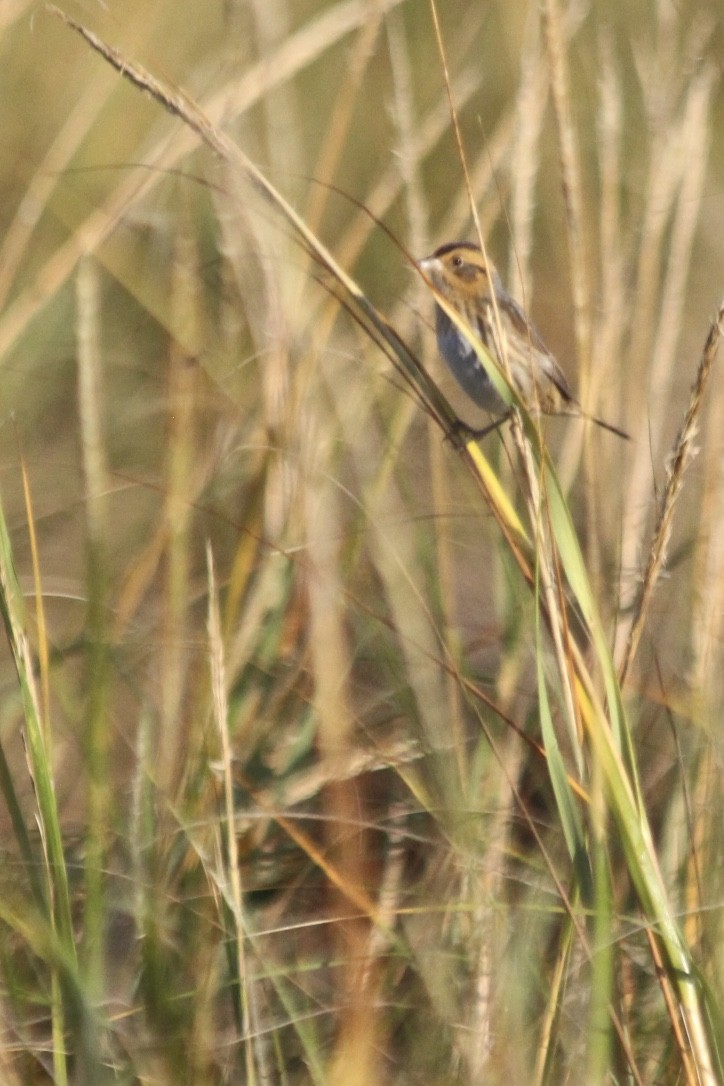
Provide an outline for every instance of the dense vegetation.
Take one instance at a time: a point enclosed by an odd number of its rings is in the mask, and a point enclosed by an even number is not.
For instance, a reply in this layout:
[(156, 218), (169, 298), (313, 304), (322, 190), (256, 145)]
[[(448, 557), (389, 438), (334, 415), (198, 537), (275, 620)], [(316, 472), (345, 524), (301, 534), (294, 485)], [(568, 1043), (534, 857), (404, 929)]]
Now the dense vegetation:
[[(42, 4), (19, 0), (0, 6), (4, 143), (0, 152), (0, 358), (2, 366), (0, 597), (7, 647), (0, 658), (0, 775), (3, 863), (0, 921), (1, 1080), (9, 1082), (201, 1084), (718, 1083), (722, 1072), (722, 710), (724, 706), (724, 397), (716, 315), (724, 294), (722, 49), (724, 22), (716, 4), (439, 2), (440, 26), (424, 0), (181, 0), (67, 7), (99, 40), (90, 42)], [(431, 295), (413, 263), (445, 240), (477, 237), (465, 169), (483, 237), (509, 288), (532, 315), (587, 410), (627, 429), (629, 443), (578, 419), (520, 420), (476, 446), (450, 431), (455, 416), (484, 422), (444, 371), (435, 351)]]

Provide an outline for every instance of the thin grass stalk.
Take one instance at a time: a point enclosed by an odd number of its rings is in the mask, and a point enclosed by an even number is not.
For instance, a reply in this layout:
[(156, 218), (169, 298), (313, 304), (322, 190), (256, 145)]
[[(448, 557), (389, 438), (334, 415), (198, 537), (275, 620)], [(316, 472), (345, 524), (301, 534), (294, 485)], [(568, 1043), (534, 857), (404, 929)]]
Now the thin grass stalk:
[[(682, 782), (682, 804), (685, 809), (686, 822), (690, 844), (690, 853), (686, 866), (684, 890), (684, 933), (689, 945), (697, 949), (697, 957), (700, 962), (706, 950), (705, 927), (705, 914), (709, 905), (708, 879), (704, 876), (709, 872), (711, 863), (715, 864), (715, 858), (709, 859), (711, 830), (710, 819), (710, 797), (705, 805), (701, 800), (708, 795), (711, 769), (711, 754), (708, 742), (697, 759), (694, 775), (691, 781)], [(716, 976), (717, 972), (707, 972), (707, 979)]]
[[(74, 969), (77, 965), (76, 951), (71, 913), (69, 888), (54, 784), (49, 735), (40, 717), (34, 673), (32, 652), (25, 632), (22, 596), (15, 571), (11, 546), (4, 514), (0, 507), (0, 611), (13, 658), (20, 688), (24, 719), (24, 732), (29, 771), (34, 785), (44, 864), (43, 915), (47, 920), (53, 938)], [(51, 963), (51, 1018), (53, 1041), (53, 1068), (58, 1082), (63, 1086), (68, 1082), (67, 1054), (65, 1050), (65, 1031), (71, 1024), (70, 1008), (66, 1006), (61, 970)], [(3, 758), (3, 777), (5, 781), (5, 792), (21, 844), (28, 839), (24, 829), (18, 833), (21, 818), (10, 776)], [(31, 854), (29, 864), (34, 865), (37, 859)]]
[[(262, 561), (267, 547), (250, 548), (246, 555), (241, 549), (237, 552), (240, 568), (234, 571), (239, 580), (247, 573), (246, 594), (243, 600), (243, 612), (239, 612), (239, 606), (226, 606), (224, 619), (229, 629), (228, 635), (229, 641), (226, 650), (226, 665), (228, 674), (234, 678), (240, 675), (254, 655), (259, 636), (259, 631), (264, 625), (266, 614), (279, 611), (287, 597), (289, 589), (286, 577), (280, 572), (279, 563)], [(250, 708), (249, 716), (240, 710), (235, 725), (235, 740), (242, 744), (247, 737), (245, 730), (253, 725), (254, 715)], [(270, 545), (269, 552), (282, 558), (287, 557), (283, 549)], [(257, 566), (245, 565), (255, 560)]]
[[(663, 296), (669, 296), (677, 311), (683, 303), (682, 278), (688, 272), (695, 221), (691, 208), (683, 205), (684, 189), (699, 203), (708, 135), (706, 131), (706, 110), (702, 110), (702, 91), (707, 92), (707, 80), (703, 80), (689, 88), (681, 116), (661, 118), (662, 129), (655, 135), (652, 157), (650, 190), (646, 202), (636, 286), (637, 309), (629, 355), (635, 367), (642, 359), (653, 358), (651, 371), (633, 375), (638, 387), (647, 389), (647, 412), (641, 416), (638, 432), (634, 429), (633, 463), (629, 472), (628, 491), (624, 501), (620, 596), (622, 609), (629, 612), (638, 592), (638, 576), (649, 507), (651, 503), (652, 461), (656, 462), (664, 441), (666, 416), (674, 373), (673, 362), (677, 345), (670, 336), (677, 335), (681, 317), (663, 313)], [(657, 290), (666, 228), (672, 217), (680, 266), (667, 265), (666, 284), (657, 305)], [(617, 631), (617, 659), (622, 659), (630, 629), (630, 619), (624, 619)], [(668, 340), (661, 340), (659, 325), (666, 327)], [(689, 121), (696, 121), (695, 127), (688, 128)], [(659, 355), (652, 353), (657, 342)]]
[(540, 162), (539, 148), (547, 100), (548, 76), (541, 53), (540, 32), (540, 19), (537, 11), (531, 6), (527, 20), (526, 37), (522, 56), (518, 95), (515, 108), (517, 122), (510, 160), (511, 193), (510, 230), (510, 243), (507, 280), (511, 294), (521, 302), (526, 310), (530, 311), (533, 292), (531, 272), (531, 256), (533, 245), (533, 222), (534, 196)]
[[(404, 178), (396, 162), (386, 167), (367, 195), (362, 210), (368, 213), (354, 219), (343, 231), (338, 242), (337, 251), (340, 264), (346, 267), (353, 266), (372, 232), (385, 217), (389, 209), (399, 197), (402, 191)], [(449, 116), (447, 104), (436, 102), (427, 114), (419, 118), (415, 130), (410, 133), (409, 158), (414, 162), (423, 162), (431, 155), (448, 128)], [(456, 74), (455, 85), (456, 100), (462, 105), (467, 102), (479, 87), (479, 66), (477, 65)]]
[[(589, 388), (589, 404), (601, 404), (603, 416), (607, 417), (610, 398), (601, 397), (602, 390), (619, 388), (622, 382), (623, 333), (628, 313), (622, 236), (624, 232), (619, 204), (624, 185), (621, 170), (621, 112), (620, 89), (617, 83), (608, 38), (604, 35), (600, 48), (601, 74), (599, 85), (600, 107), (598, 111), (597, 139), (601, 188), (598, 233), (601, 293), (600, 312), (594, 323)], [(596, 451), (592, 442), (586, 440), (583, 445), (584, 465), (583, 488), (588, 497), (585, 508), (588, 564), (591, 571), (601, 569), (604, 546), (616, 530), (616, 518), (612, 503), (613, 493), (606, 481), (610, 473), (600, 471), (594, 457)], [(569, 427), (558, 462), (558, 468), (564, 492), (569, 493), (580, 463), (582, 432), (579, 427)], [(607, 508), (607, 517), (599, 516), (597, 510)]]
[[(600, 108), (598, 114), (597, 143), (600, 162), (601, 184), (599, 219), (600, 271), (601, 295), (599, 316), (594, 322), (588, 394), (590, 404), (602, 404), (602, 413), (606, 418), (608, 398), (601, 399), (601, 391), (610, 388), (618, 389), (622, 383), (623, 333), (628, 314), (625, 264), (621, 238), (624, 232), (619, 205), (620, 195), (624, 187), (621, 175), (620, 152), (621, 123), (619, 93), (605, 39), (601, 48)], [(603, 520), (595, 512), (603, 507), (611, 508), (611, 489), (606, 483), (607, 473), (597, 470), (592, 442), (586, 441), (583, 446), (584, 462), (584, 489), (586, 496), (587, 544), (590, 570), (600, 568), (605, 525), (616, 525), (616, 516), (610, 515)], [(558, 468), (564, 492), (568, 493), (579, 468), (583, 430), (578, 426), (569, 427), (558, 461)]]
[[(539, 475), (538, 465), (534, 465), (530, 444), (522, 441), (521, 446), (524, 458), (524, 467), (528, 491), (525, 495), (535, 540), (536, 566), (536, 600), (537, 612), (540, 605), (539, 590), (545, 602), (544, 612), (554, 649), (565, 710), (565, 718), (571, 750), (575, 759), (579, 780), (583, 773), (583, 752), (581, 744), (582, 735), (579, 717), (573, 693), (573, 677), (570, 659), (570, 642), (562, 583), (559, 576), (555, 551), (550, 535), (550, 516), (543, 472)], [(537, 656), (539, 662), (541, 645), (539, 639)]]
[(692, 837), (692, 855), (688, 866), (686, 903), (690, 906), (687, 930), (700, 949), (701, 958), (706, 961), (706, 975), (721, 1003), (723, 986), (721, 981), (724, 962), (722, 951), (724, 944), (721, 912), (715, 905), (721, 900), (724, 889), (724, 875), (720, 863), (721, 853), (720, 826), (717, 803), (721, 793), (721, 771), (717, 752), (713, 743), (707, 743), (697, 766), (696, 778), (692, 785), (692, 808), (695, 813)]
[[(436, 41), (441, 64), (452, 123), (458, 152), (458, 156), (463, 175), (464, 186), (469, 208), (475, 228), (476, 233), (487, 264), (487, 256), (484, 236), (479, 218), (473, 186), (467, 164), (467, 159), (463, 152), (463, 144), (456, 105), (452, 90), (452, 86), (446, 56), (446, 51), (437, 12), (436, 0), (429, 0)], [(499, 341), (504, 342), (503, 336)]]
[[(353, 654), (345, 628), (340, 571), (340, 542), (344, 535), (335, 486), (330, 479), (328, 467), (332, 430), (320, 409), (313, 410), (310, 429), (313, 446), (305, 495), (311, 654), (320, 756), (330, 775), (323, 797), (326, 832), (326, 850), (346, 885), (373, 893), (365, 878), (368, 843), (366, 831), (358, 825), (360, 802), (365, 803), (359, 782), (347, 779), (342, 769), (352, 752), (354, 740), (354, 716), (348, 684)], [(338, 1032), (329, 1065), (329, 1083), (363, 1084), (377, 1079), (380, 1024), (376, 1004), (377, 976), (368, 956), (371, 930), (367, 919), (359, 916), (348, 895), (331, 895), (339, 960), (344, 962), (336, 1001), (340, 1008)], [(317, 409), (322, 401), (316, 396)]]
[(190, 218), (186, 209), (182, 208), (182, 221), (176, 235), (171, 270), (171, 301), (173, 338), (170, 343), (168, 373), (168, 432), (166, 444), (166, 478), (163, 517), (166, 533), (160, 680), (161, 717), (156, 781), (164, 794), (172, 797), (184, 775), (189, 664), (189, 625), (191, 554), (191, 532), (194, 516), (193, 503), (196, 487), (197, 378), (195, 360), (198, 356), (201, 336), (199, 301), (198, 256)]
[(108, 695), (110, 656), (109, 630), (108, 541), (108, 518), (107, 497), (109, 486), (103, 415), (105, 404), (102, 379), (100, 272), (90, 256), (79, 263), (76, 295), (77, 305), (78, 395), (81, 447), (86, 495), (88, 615), (88, 701), (85, 734), (88, 799), (88, 822), (85, 863), (85, 914), (84, 951), (86, 976), (91, 996), (95, 1001), (101, 999), (104, 979), (104, 932), (106, 925), (105, 886), (106, 856), (112, 791), (109, 780), (109, 744)]
[(693, 1086), (707, 1080), (700, 1076), (693, 1049), (687, 1031), (686, 1019), (681, 1015), (674, 984), (667, 972), (665, 959), (657, 936), (651, 929), (647, 929), (646, 934), (652, 959), (658, 975), (663, 998), (665, 1003), (675, 1042), (683, 1067), (685, 1081)]
[[(24, 504), (26, 513), (33, 577), (33, 586), (35, 602), (35, 619), (37, 630), (37, 658), (40, 692), (39, 700), (41, 724), (45, 732), (45, 739), (49, 750), (52, 750), (51, 705), (50, 698), (50, 653), (37, 536), (31, 491), (26, 462), (21, 454), (20, 467), (22, 478)], [(34, 872), (35, 865), (31, 864), (29, 871)], [(37, 900), (42, 902), (42, 893)]]
[[(506, 171), (505, 167), (514, 136), (516, 119), (512, 113), (503, 118), (494, 132), (487, 139), (478, 155), (472, 159), (469, 166), (470, 176), (470, 187), (476, 198), (476, 208), (482, 237), (487, 237), (493, 225), (499, 217), (501, 201), (505, 198)], [(464, 186), (460, 186), (452, 196), (449, 207), (443, 215), (440, 225), (441, 239), (460, 236), (462, 222), (471, 234), (475, 232), (468, 193)], [(459, 80), (452, 83), (454, 98), (457, 108), (461, 109), (463, 105), (457, 90)]]
[(622, 137), (623, 104), (620, 78), (615, 68), (612, 43), (608, 34), (604, 31), (599, 44), (601, 74), (598, 87), (600, 104), (597, 116), (597, 143), (599, 150), (601, 191), (599, 217), (599, 231), (601, 258), (601, 316), (597, 323), (592, 358), (591, 389), (594, 402), (599, 402), (599, 392), (606, 382), (621, 380), (618, 370), (622, 352), (623, 332), (628, 315), (626, 281), (622, 243), (623, 228), (621, 198), (625, 188)]
[[(705, 528), (700, 534), (694, 564), (694, 604), (691, 619), (692, 656), (687, 685), (691, 693), (691, 718), (700, 726), (707, 737), (713, 734), (714, 720), (724, 692), (724, 675), (717, 664), (724, 637), (724, 464), (718, 442), (711, 437), (724, 432), (724, 382), (715, 382), (710, 390), (705, 426), (709, 438), (702, 451), (703, 477), (699, 524)], [(702, 810), (710, 809), (707, 804)]]
[(247, 961), (244, 910), (237, 840), (235, 829), (235, 808), (233, 778), (233, 757), (228, 726), (229, 714), (223, 640), (211, 545), (207, 542), (206, 552), (209, 602), (208, 629), (210, 656), (212, 706), (221, 741), (224, 793), (226, 863), (225, 880), (228, 887), (227, 899), (232, 907), (234, 923), (234, 944), (240, 989), (243, 1052), (244, 1056), (245, 1080), (250, 1086), (255, 1086), (257, 1078), (252, 1026), (252, 982)]
[[(585, 1082), (591, 1085), (608, 1082), (612, 1056), (611, 1011), (615, 1004), (614, 983), (615, 961), (615, 943), (613, 935), (615, 926), (610, 866), (610, 850), (607, 845), (608, 813), (601, 788), (596, 780), (592, 802), (595, 806), (591, 816), (594, 827), (590, 846), (593, 887), (592, 894), (593, 920), (590, 995), (588, 1014)], [(632, 1072), (639, 1078), (630, 1051), (627, 1055)]]
[(660, 315), (652, 348), (651, 385), (656, 390), (672, 386), (686, 298), (685, 287), (691, 265), (693, 248), (703, 195), (710, 140), (710, 120), (711, 98), (714, 85), (714, 71), (707, 65), (690, 85), (681, 121), (682, 144), (681, 159), (684, 165), (672, 226), (666, 276), (661, 294)]
[(586, 220), (582, 173), (575, 129), (568, 73), (565, 56), (565, 42), (557, 0), (543, 0), (542, 13), (544, 37), (550, 69), (553, 106), (559, 143), (560, 169), (570, 253), (572, 286), (581, 389), (581, 402), (588, 411), (590, 404), (587, 394), (590, 373), (592, 333), (591, 322), (591, 286), (589, 273), (588, 256), (591, 250), (586, 234)]
[[(265, 492), (266, 511), (265, 532), (269, 539), (282, 540), (286, 530), (294, 494), (298, 486), (296, 466), (287, 449), (289, 429), (293, 427), (294, 413), (290, 406), (293, 379), (289, 349), (290, 333), (288, 317), (291, 307), (284, 306), (283, 283), (279, 271), (285, 264), (284, 242), (250, 216), (246, 228), (253, 239), (263, 296), (247, 308), (247, 317), (254, 326), (255, 339), (264, 354), (264, 364), (261, 370), (267, 432), (276, 448), (269, 461)], [(301, 119), (289, 82), (285, 81), (259, 100), (264, 121), (264, 155), (273, 176), (295, 177), (301, 174), (302, 150), (300, 145)], [(250, 3), (256, 51), (261, 58), (268, 56), (274, 47), (288, 39), (289, 12), (286, 0), (254, 0)]]
[[(39, 648), (38, 652), (41, 688), (42, 710), (40, 719), (48, 752), (52, 756), (52, 733), (50, 725), (49, 656), (36, 533), (27, 471), (24, 461), (21, 466), (26, 511), (30, 538), (35, 590)], [(46, 898), (37, 875), (36, 864), (27, 835), (23, 816), (17, 803), (14, 787), (2, 753), (3, 791), (30, 879), (36, 901), (44, 915), (46, 910)], [(60, 976), (54, 968), (51, 975), (51, 1014), (53, 1045), (53, 1064), (61, 1086), (67, 1082), (64, 1027), (66, 1020), (63, 1007)]]
[[(540, 159), (538, 152), (548, 94), (548, 71), (540, 50), (540, 20), (537, 12), (532, 7), (528, 16), (521, 65), (518, 94), (513, 110), (515, 121), (507, 171), (511, 183), (509, 228), (510, 234), (507, 282), (512, 293), (529, 311), (532, 298), (531, 258), (533, 242), (533, 204)], [(497, 692), (504, 704), (508, 704), (526, 662), (527, 648), (520, 638), (517, 651), (508, 651), (502, 661), (496, 681)], [(490, 172), (495, 179), (499, 176), (497, 164), (491, 153)], [(493, 201), (489, 199), (486, 206), (492, 207)]]
[(255, 265), (252, 284), (248, 276), (244, 284), (253, 301), (247, 312), (255, 341), (265, 361), (261, 369), (264, 423), (271, 445), (264, 488), (264, 535), (270, 541), (279, 543), (285, 538), (295, 495), (299, 487), (298, 470), (294, 457), (292, 436), (298, 427), (298, 413), (295, 395), (303, 385), (304, 375), (302, 366), (294, 373), (289, 345), (291, 341), (290, 313), (303, 311), (300, 298), (290, 306), (285, 305), (284, 283), (280, 282), (279, 269), (284, 267), (289, 258), (284, 238), (272, 237), (272, 231), (245, 214), (244, 231), (239, 234), (236, 246), (242, 245), (246, 260), (253, 252)]
[(694, 442), (699, 426), (699, 418), (721, 338), (724, 333), (724, 305), (722, 305), (710, 329), (698, 368), (690, 402), (681, 429), (678, 434), (671, 454), (666, 483), (660, 502), (656, 525), (642, 582), (634, 607), (632, 621), (619, 671), (619, 682), (623, 685), (638, 648), (653, 593), (666, 561), (675, 508), (682, 489), (684, 475), (696, 452)]
[[(566, 771), (564, 758), (553, 722), (543, 661), (544, 651), (541, 623), (541, 607), (536, 612), (536, 664), (538, 711), (542, 739), (546, 755), (548, 770), (562, 828), (572, 863), (575, 869), (581, 894), (587, 905), (590, 898), (590, 872), (587, 865), (587, 853), (584, 828)], [(575, 705), (568, 669), (562, 659), (564, 651), (557, 622), (554, 627), (560, 635), (554, 645), (559, 673), (563, 664), (567, 684), (564, 691), (569, 744), (575, 758), (577, 774), (576, 779), (580, 781), (583, 774), (583, 756)], [(551, 581), (551, 575), (542, 571), (545, 555), (538, 564), (537, 575), (539, 580)], [(548, 600), (553, 592), (549, 582), (548, 588), (538, 588)]]
[[(290, 91), (289, 83), (286, 81), (270, 93), (264, 94), (260, 102), (264, 123), (265, 158), (274, 174), (283, 176), (298, 175), (301, 160), (299, 138), (302, 128), (295, 98)], [(246, 34), (254, 40), (255, 51), (260, 58), (266, 58), (279, 44), (287, 41), (289, 37), (289, 16), (287, 0), (251, 0), (247, 5)], [(285, 138), (278, 138), (277, 133), (282, 130)]]
[(379, 35), (384, 14), (382, 2), (373, 6), (371, 13), (360, 28), (350, 59), (345, 68), (344, 79), (335, 101), (332, 114), (326, 128), (325, 138), (312, 174), (318, 185), (312, 189), (305, 216), (305, 220), (313, 232), (318, 232), (325, 210), (330, 191), (326, 186), (334, 178), (348, 138), (357, 99), (364, 77), (374, 54), (374, 47)]
[[(410, 245), (413, 252), (422, 254), (430, 251), (428, 216), (419, 170), (419, 164), (414, 156), (414, 138), (417, 127), (414, 111), (412, 87), (412, 69), (400, 11), (389, 14), (386, 25), (392, 73), (395, 107), (394, 111), (400, 143), (399, 160), (408, 221)], [(436, 569), (442, 624), (441, 638), (454, 658), (460, 660), (461, 648), (454, 626), (451, 605), (455, 595), (454, 567), (452, 549), (447, 533), (435, 532)], [(459, 785), (465, 796), (468, 782), (467, 755), (460, 686), (455, 677), (448, 672), (446, 682), (452, 739), (457, 765)], [(445, 469), (447, 459), (436, 427), (431, 424), (427, 428), (431, 491), (434, 508), (441, 509), (447, 507), (449, 494)], [(423, 356), (425, 363), (429, 360), (431, 337), (426, 337), (427, 351)], [(417, 282), (417, 298), (422, 296), (422, 283)]]
[[(579, 398), (586, 412), (591, 410), (591, 377), (593, 346), (592, 291), (590, 268), (592, 251), (586, 214), (582, 169), (572, 104), (565, 46), (557, 0), (543, 0), (542, 9), (543, 32), (550, 69), (553, 108), (558, 138), (560, 173), (566, 219), (573, 298), (575, 331), (578, 360)], [(585, 514), (588, 522), (587, 541), (590, 568), (599, 568), (598, 535), (591, 500), (595, 475), (592, 448), (590, 441), (585, 444)], [(583, 424), (571, 428), (571, 443), (578, 433), (580, 442), (584, 431)]]
[(141, 958), (148, 954), (148, 945), (156, 931), (148, 921), (155, 915), (157, 903), (154, 899), (155, 884), (152, 860), (155, 834), (153, 767), (154, 763), (153, 739), (154, 716), (147, 705), (140, 706), (134, 743), (135, 769), (131, 785), (128, 843), (131, 865), (132, 913), (136, 929), (142, 941), (143, 952)]
[(539, 1034), (534, 1066), (531, 1076), (531, 1086), (542, 1086), (548, 1080), (553, 1063), (553, 1052), (555, 1045), (555, 1028), (561, 1012), (566, 976), (574, 943), (575, 926), (569, 921), (565, 925), (563, 935), (557, 952), (555, 964), (548, 985), (546, 1005)]
[(9, 814), (13, 837), (18, 847), (21, 861), (29, 882), (35, 907), (41, 915), (47, 915), (48, 907), (44, 883), (40, 876), (38, 858), (30, 839), (24, 817), (23, 808), (17, 792), (12, 772), (3, 746), (0, 743), (0, 790)]
[(471, 1002), (472, 1006), (467, 1016), (471, 1035), (467, 1063), (472, 1081), (479, 1081), (489, 1072), (494, 1044), (494, 1033), (493, 1020), (495, 1003), (494, 998), (494, 985), (493, 944), (491, 931), (489, 899), (482, 894), (482, 887), (473, 887), (472, 918), (474, 926), (474, 937), (470, 948), (473, 955), (474, 970), (469, 983), (472, 995)]
[(632, 437), (646, 440), (650, 433), (652, 441), (658, 444), (662, 405), (666, 403), (667, 388), (651, 388), (648, 370), (660, 309), (659, 300), (660, 268), (665, 263), (664, 250), (667, 226), (674, 209), (683, 161), (681, 152), (682, 138), (680, 118), (668, 116), (660, 119), (661, 129), (654, 128), (651, 138), (649, 177), (644, 199), (642, 222), (640, 226), (640, 243), (637, 251), (633, 295), (636, 299), (636, 310), (631, 329), (631, 341), (628, 353), (633, 369), (634, 387), (644, 388), (656, 394), (649, 408), (653, 416), (639, 419), (639, 431), (634, 430)]
[(398, 154), (398, 163), (409, 233), (411, 252), (422, 254), (428, 253), (429, 239), (429, 214), (419, 170), (420, 158), (416, 145), (416, 135), (420, 122), (415, 112), (413, 88), (413, 70), (405, 33), (404, 17), (398, 9), (386, 17), (386, 29), (392, 77), (394, 116), (399, 143)]

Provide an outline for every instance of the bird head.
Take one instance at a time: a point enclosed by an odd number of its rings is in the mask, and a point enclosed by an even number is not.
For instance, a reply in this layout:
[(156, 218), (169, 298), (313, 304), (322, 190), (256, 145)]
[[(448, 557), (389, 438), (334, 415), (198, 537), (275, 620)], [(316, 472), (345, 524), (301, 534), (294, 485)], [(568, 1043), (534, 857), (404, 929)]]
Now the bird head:
[(428, 277), (435, 288), (446, 297), (463, 299), (478, 298), (490, 293), (490, 274), (496, 283), (497, 274), (490, 261), (487, 265), (483, 252), (477, 245), (467, 242), (453, 242), (441, 246), (430, 256), (420, 261), (419, 267)]

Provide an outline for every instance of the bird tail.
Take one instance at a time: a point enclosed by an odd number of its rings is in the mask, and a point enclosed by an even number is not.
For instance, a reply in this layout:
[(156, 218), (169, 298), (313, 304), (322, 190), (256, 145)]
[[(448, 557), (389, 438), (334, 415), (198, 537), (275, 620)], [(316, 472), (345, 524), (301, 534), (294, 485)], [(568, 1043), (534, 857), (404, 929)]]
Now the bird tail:
[(598, 426), (608, 431), (625, 440), (630, 440), (630, 436), (628, 433), (612, 424), (598, 417), (594, 416), (584, 415), (584, 417), (589, 419)]
[(596, 416), (587, 413), (581, 410), (576, 403), (576, 410), (557, 412), (560, 415), (565, 415), (569, 417), (576, 417), (585, 419), (625, 440), (631, 440), (630, 436), (627, 432), (616, 426)]

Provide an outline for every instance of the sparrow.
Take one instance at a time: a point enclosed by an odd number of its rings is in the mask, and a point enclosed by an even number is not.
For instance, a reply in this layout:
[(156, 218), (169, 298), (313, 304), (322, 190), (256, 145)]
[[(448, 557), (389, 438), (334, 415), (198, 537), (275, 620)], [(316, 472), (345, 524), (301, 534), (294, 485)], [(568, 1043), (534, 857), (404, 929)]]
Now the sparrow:
[[(510, 379), (530, 414), (581, 416), (625, 439), (629, 436), (622, 430), (597, 417), (587, 415), (576, 400), (560, 367), (521, 307), (505, 289), (497, 272), (477, 245), (467, 242), (453, 242), (441, 246), (430, 256), (420, 261), (419, 266), (434, 288), (457, 313), (493, 356)], [(475, 404), (498, 418), (492, 425), (471, 433), (478, 439), (499, 426), (511, 415), (511, 410), (496, 390), (469, 337), (461, 331), (440, 305), (435, 306), (437, 344), (441, 355), (457, 382)], [(497, 304), (499, 323), (494, 310), (493, 297)]]

